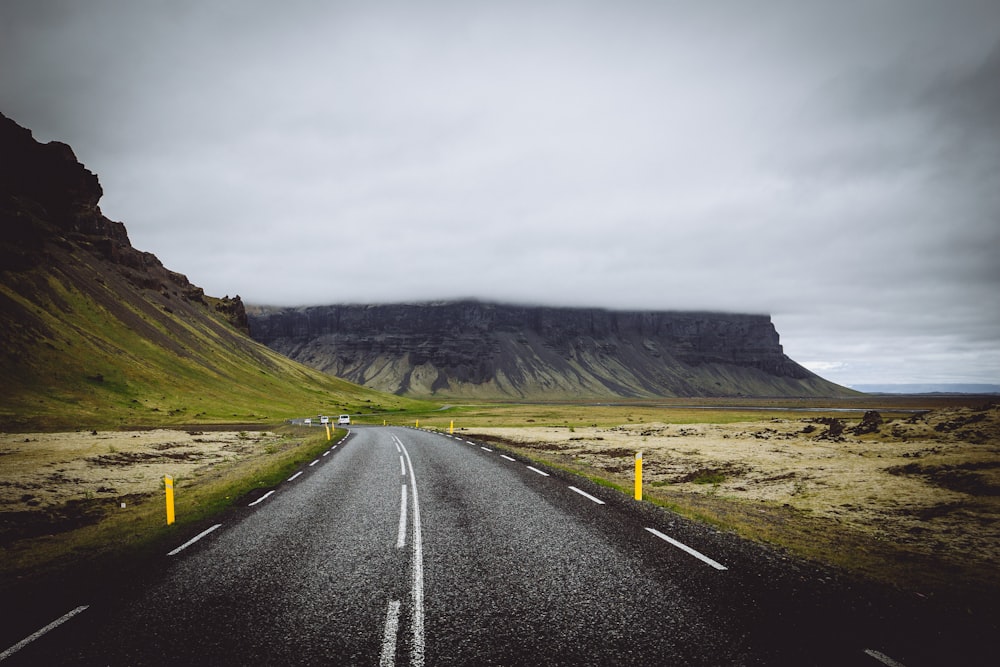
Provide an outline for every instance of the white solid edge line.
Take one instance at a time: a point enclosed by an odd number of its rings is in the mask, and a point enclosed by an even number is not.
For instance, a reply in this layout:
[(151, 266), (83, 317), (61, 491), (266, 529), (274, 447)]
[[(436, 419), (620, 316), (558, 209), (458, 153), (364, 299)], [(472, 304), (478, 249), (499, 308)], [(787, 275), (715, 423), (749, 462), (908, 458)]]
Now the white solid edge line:
[(381, 651), (379, 663), (380, 667), (393, 667), (395, 663), (399, 616), (401, 603), (399, 600), (391, 600), (388, 605)]
[(879, 651), (871, 649), (865, 649), (864, 653), (876, 660), (890, 667), (906, 667), (903, 664), (882, 653)]
[(400, 509), (400, 515), (398, 527), (397, 541), (396, 548), (402, 548), (405, 546), (406, 538), (406, 530), (407, 498), (407, 487), (404, 483), (402, 487)]
[(531, 466), (527, 466), (528, 469), (533, 471), (541, 475), (546, 477), (550, 476), (549, 474), (543, 471), (538, 469)]
[(0, 661), (4, 660), (23, 648), (30, 643), (69, 620), (75, 616), (89, 608), (89, 605), (81, 605), (37, 631), (0, 653)]
[(298, 477), (303, 474), (303, 471), (298, 471), (300, 472), (297, 472), (285, 481), (289, 481), (289, 482), (294, 480)]
[(509, 456), (502, 454), (500, 456), (505, 459), (509, 461), (516, 462), (516, 459), (513, 458)]
[(484, 446), (480, 446), (480, 449), (484, 450), (488, 452), (492, 452), (493, 450)]
[(260, 498), (248, 504), (248, 506), (254, 506), (261, 502), (267, 498), (275, 492), (275, 490), (271, 490), (265, 494)]
[(728, 568), (714, 560), (692, 548), (672, 538), (653, 528), (646, 527), (645, 530), (706, 563), (716, 569), (721, 570), (727, 570)]
[(598, 504), (606, 504), (606, 502), (578, 488), (573, 486), (569, 486), (568, 488), (577, 493), (594, 502)]
[(223, 524), (215, 524), (204, 531), (168, 553), (167, 556), (173, 556), (185, 549), (204, 537), (220, 527)]

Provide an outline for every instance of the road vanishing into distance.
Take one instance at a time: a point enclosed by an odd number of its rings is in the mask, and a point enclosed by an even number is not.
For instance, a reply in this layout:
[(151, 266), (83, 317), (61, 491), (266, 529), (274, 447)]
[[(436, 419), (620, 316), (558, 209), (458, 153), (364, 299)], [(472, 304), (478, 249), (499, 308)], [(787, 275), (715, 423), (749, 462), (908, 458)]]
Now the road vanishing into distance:
[(151, 559), (142, 576), (97, 584), (32, 604), (32, 608), (53, 607), (48, 618), (19, 617), (6, 602), (2, 664), (65, 665), (868, 665), (978, 664), (967, 639), (955, 641), (893, 607), (891, 598), (871, 597), (837, 582), (823, 571), (772, 550), (691, 521), (559, 471), (537, 466), (482, 442), (409, 428), (355, 426), (349, 435), (274, 489), (259, 491), (213, 523), (192, 529), (170, 552)]

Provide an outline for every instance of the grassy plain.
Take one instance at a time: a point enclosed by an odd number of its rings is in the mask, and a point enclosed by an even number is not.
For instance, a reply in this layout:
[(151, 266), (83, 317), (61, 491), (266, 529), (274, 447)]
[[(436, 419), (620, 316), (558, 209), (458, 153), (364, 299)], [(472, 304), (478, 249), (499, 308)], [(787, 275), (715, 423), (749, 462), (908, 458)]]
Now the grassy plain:
[[(445, 431), (453, 424), (458, 432), (490, 440), (518, 454), (631, 495), (635, 452), (643, 451), (645, 501), (786, 550), (794, 554), (927, 595), (965, 596), (1000, 591), (1000, 411), (983, 397), (866, 397), (829, 403), (815, 400), (685, 399), (617, 403), (410, 405), (408, 411), (365, 409), (351, 413), (355, 423), (406, 425)], [(171, 473), (177, 481), (177, 513), (180, 524), (201, 521), (254, 489), (274, 485), (328, 444), (320, 429), (243, 425), (210, 427), (198, 424), (145, 430), (77, 431), (69, 433), (19, 433), (0, 436), (0, 578), (18, 578), (81, 558), (103, 557), (146, 547), (179, 531), (163, 524), (162, 475)], [(868, 410), (877, 410), (883, 423), (870, 433), (854, 433)]]
[[(959, 597), (1000, 591), (1000, 410), (980, 397), (866, 397), (829, 404), (816, 401), (721, 401), (713, 405), (676, 400), (658, 404), (463, 406), (424, 416), (420, 426), (447, 429), (453, 419), (463, 434), (488, 439), (525, 457), (582, 476), (631, 496), (633, 487), (635, 453), (643, 451), (644, 499), (676, 512), (782, 548), (801, 556), (923, 594)], [(876, 410), (882, 423), (869, 429), (862, 427), (865, 411)]]
[[(268, 431), (244, 430), (161, 429), (144, 431), (0, 434), (0, 464), (4, 473), (0, 485), (0, 583), (9, 584), (84, 561), (111, 563), (170, 539), (187, 525), (210, 518), (253, 491), (274, 486), (330, 445), (324, 429), (283, 426)], [(164, 474), (173, 477), (175, 488), (176, 524), (167, 527), (165, 520)], [(339, 439), (347, 432), (338, 428), (331, 436)]]

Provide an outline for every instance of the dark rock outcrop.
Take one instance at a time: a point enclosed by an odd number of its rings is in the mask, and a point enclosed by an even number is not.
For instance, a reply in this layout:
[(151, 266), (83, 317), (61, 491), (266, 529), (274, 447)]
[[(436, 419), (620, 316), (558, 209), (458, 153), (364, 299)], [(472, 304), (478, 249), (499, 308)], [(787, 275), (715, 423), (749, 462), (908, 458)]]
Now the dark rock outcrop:
[(415, 395), (537, 398), (544, 397), (766, 396), (846, 395), (853, 392), (828, 382), (792, 361), (784, 354), (776, 331), (768, 315), (685, 312), (640, 312), (521, 306), (466, 301), (439, 303), (382, 305), (341, 305), (283, 309), (251, 308), (249, 318), (252, 337), (273, 349), (326, 372), (382, 390)]
[[(236, 363), (274, 365), (266, 360), (274, 355), (245, 337), (247, 329), (246, 313), (240, 297), (214, 299), (180, 273), (167, 269), (154, 254), (133, 248), (124, 225), (105, 217), (98, 204), (104, 193), (96, 175), (84, 167), (67, 144), (36, 142), (31, 132), (0, 113), (0, 342), (0, 420), (14, 420), (85, 387), (121, 397), (132, 378), (161, 372), (153, 361), (184, 360), (179, 367), (208, 375), (233, 374)], [(213, 342), (233, 355), (227, 358), (207, 348)], [(143, 354), (125, 348), (136, 341)]]

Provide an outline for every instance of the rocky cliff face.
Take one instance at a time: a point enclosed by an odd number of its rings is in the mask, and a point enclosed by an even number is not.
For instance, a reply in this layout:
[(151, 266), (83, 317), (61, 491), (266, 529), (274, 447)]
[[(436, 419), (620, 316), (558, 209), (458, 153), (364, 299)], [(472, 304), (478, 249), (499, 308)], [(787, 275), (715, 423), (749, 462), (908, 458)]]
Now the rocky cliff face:
[(248, 339), (245, 308), (239, 298), (212, 298), (182, 275), (165, 268), (155, 255), (132, 247), (125, 226), (104, 216), (98, 204), (103, 192), (97, 176), (80, 164), (70, 147), (59, 142), (38, 143), (29, 131), (0, 113), (0, 342), (0, 426), (26, 427), (30, 424), (52, 425), (66, 412), (97, 414), (113, 405), (125, 415), (149, 395), (152, 387), (163, 397), (174, 375), (188, 379), (238, 375), (244, 368), (275, 367), (274, 354)]
[(418, 396), (470, 396), (488, 398), (715, 396), (834, 396), (851, 392), (820, 378), (785, 356), (769, 315), (680, 312), (627, 312), (603, 310), (515, 306), (466, 301), (462, 302), (363, 306), (347, 305), (286, 309), (249, 308), (250, 336), (287, 356), (339, 377), (385, 391)]
[(179, 296), (213, 308), (239, 329), (248, 330), (245, 309), (239, 297), (218, 299), (206, 298), (202, 289), (190, 283), (186, 276), (166, 269), (155, 255), (135, 249), (130, 242), (125, 226), (104, 216), (98, 205), (103, 191), (96, 175), (80, 164), (70, 146), (59, 142), (38, 143), (28, 130), (0, 113), (0, 215), (4, 233), (0, 243), (0, 269), (14, 274), (54, 262), (60, 251), (73, 253), (84, 252), (114, 265), (118, 273), (135, 287)]

